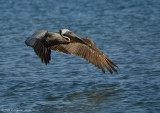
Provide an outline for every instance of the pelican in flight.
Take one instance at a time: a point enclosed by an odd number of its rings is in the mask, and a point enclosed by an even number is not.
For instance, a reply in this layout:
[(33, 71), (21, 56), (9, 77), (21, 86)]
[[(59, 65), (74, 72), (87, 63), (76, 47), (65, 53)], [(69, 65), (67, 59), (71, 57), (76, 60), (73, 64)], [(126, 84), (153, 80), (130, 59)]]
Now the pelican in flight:
[(43, 62), (47, 65), (51, 59), (51, 50), (66, 54), (70, 54), (74, 55), (79, 56), (85, 59), (100, 69), (105, 73), (104, 65), (112, 75), (113, 70), (114, 71), (116, 72), (118, 71), (114, 68), (117, 67), (115, 63), (114, 63), (101, 51), (100, 51), (91, 39), (87, 37), (79, 37), (69, 30), (67, 29), (61, 29), (63, 30), (59, 30), (59, 32), (49, 32), (46, 30), (41, 30), (36, 32), (31, 36), (25, 40), (25, 44), (28, 46), (32, 47), (39, 58), (41, 58), (42, 64)]

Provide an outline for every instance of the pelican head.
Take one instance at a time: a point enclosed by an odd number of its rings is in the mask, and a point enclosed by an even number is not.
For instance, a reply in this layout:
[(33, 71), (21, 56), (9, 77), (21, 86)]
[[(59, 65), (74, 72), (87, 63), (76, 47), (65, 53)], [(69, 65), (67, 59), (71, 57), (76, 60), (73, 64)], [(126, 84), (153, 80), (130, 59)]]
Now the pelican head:
[(79, 42), (85, 44), (87, 43), (85, 42), (79, 38), (79, 37), (69, 30), (67, 29), (61, 29), (63, 30), (60, 29), (59, 31), (60, 35), (66, 39), (67, 41), (74, 42)]
[(71, 30), (65, 29), (60, 30), (62, 29), (59, 30), (60, 35), (68, 41), (70, 42), (71, 41), (69, 37), (67, 35), (71, 34), (73, 32), (69, 31)]
[(63, 35), (73, 33), (68, 29), (62, 29), (61, 32), (62, 30), (61, 35)]
[(61, 29), (63, 30), (60, 29), (59, 31), (60, 35), (64, 37), (68, 37), (72, 36), (75, 37), (79, 37), (77, 36), (68, 29)]

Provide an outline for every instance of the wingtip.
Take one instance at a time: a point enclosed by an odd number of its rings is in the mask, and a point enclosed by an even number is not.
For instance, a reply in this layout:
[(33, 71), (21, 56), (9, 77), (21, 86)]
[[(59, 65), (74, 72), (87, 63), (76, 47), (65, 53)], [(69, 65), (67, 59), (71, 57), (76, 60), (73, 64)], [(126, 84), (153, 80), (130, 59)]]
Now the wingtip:
[(26, 41), (25, 39), (25, 43), (27, 47), (29, 46)]
[(114, 66), (118, 68), (119, 67), (115, 64)]

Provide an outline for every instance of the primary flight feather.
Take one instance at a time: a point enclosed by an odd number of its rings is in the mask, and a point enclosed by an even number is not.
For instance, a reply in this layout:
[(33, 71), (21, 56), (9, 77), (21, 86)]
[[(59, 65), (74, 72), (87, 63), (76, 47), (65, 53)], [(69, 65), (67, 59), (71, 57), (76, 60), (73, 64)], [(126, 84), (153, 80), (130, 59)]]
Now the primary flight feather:
[(47, 65), (51, 59), (51, 49), (61, 53), (70, 54), (82, 57), (82, 58), (86, 59), (86, 60), (102, 70), (105, 73), (104, 65), (112, 75), (113, 70), (114, 71), (116, 72), (118, 71), (114, 68), (117, 67), (116, 64), (111, 61), (104, 53), (100, 51), (91, 39), (87, 37), (79, 37), (67, 29), (61, 29), (63, 30), (59, 30), (59, 32), (49, 32), (46, 30), (41, 30), (34, 33), (33, 35), (26, 39), (25, 43), (27, 44), (25, 45), (32, 47), (37, 55), (38, 56), (41, 58), (42, 64), (43, 62)]

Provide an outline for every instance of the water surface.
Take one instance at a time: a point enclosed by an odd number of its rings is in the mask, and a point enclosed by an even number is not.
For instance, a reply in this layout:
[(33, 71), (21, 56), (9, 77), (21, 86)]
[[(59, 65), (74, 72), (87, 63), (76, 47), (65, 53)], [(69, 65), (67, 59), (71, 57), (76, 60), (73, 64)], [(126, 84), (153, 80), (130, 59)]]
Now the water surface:
[[(128, 113), (158, 113), (160, 109), (160, 57), (160, 0), (108, 0), (109, 1), (103, 0), (99, 1), (79, 0), (75, 1), (71, 0), (61, 0), (57, 1), (47, 0), (46, 1), (40, 0), (20, 0), (22, 1), (14, 0), (0, 0), (0, 14), (1, 12), (0, 21), (0, 79), (0, 112), (14, 112), (55, 113), (75, 113), (82, 112), (89, 113), (115, 113), (119, 112)], [(118, 74), (111, 75), (108, 71), (105, 75), (100, 70), (79, 57), (62, 54), (52, 51), (52, 56), (51, 63), (48, 65), (41, 64), (40, 60), (31, 48), (27, 48), (24, 42), (26, 38), (36, 31), (41, 29), (45, 29), (56, 33), (60, 28), (67, 28), (79, 36), (85, 36), (90, 37), (103, 52), (113, 61), (118, 65)]]

